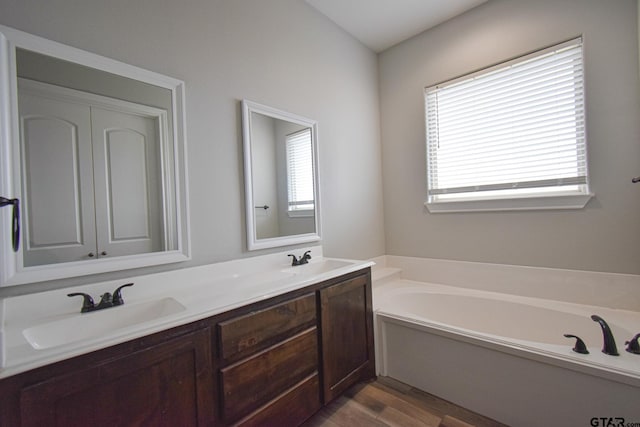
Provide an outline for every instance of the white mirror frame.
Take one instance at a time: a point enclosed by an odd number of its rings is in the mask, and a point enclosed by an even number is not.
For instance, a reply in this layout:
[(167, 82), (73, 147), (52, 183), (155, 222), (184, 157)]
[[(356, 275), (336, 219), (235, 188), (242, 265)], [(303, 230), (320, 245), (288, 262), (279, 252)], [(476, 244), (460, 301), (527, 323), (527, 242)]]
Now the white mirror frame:
[[(247, 100), (242, 100), (242, 114), (244, 161), (245, 197), (247, 246), (249, 251), (256, 250), (318, 241), (321, 240), (320, 192), (318, 174), (319, 157), (318, 152), (318, 133), (316, 121), (294, 114)], [(302, 126), (311, 128), (312, 138), (312, 153), (314, 161), (313, 175), (314, 183), (314, 206), (315, 232), (271, 238), (258, 239), (255, 217), (253, 186), (251, 135), (251, 113), (257, 113), (277, 119), (294, 123)]]
[[(143, 82), (170, 90), (172, 95), (173, 123), (173, 148), (176, 194), (177, 250), (165, 251), (110, 258), (27, 267), (23, 265), (22, 248), (14, 254), (9, 233), (11, 229), (11, 217), (9, 208), (0, 210), (0, 286), (10, 286), (108, 272), (186, 261), (191, 258), (189, 217), (188, 206), (185, 113), (185, 89), (182, 81), (98, 55), (0, 25), (0, 195), (10, 198), (21, 197), (20, 139), (19, 132), (17, 98), (16, 49), (21, 48)], [(24, 243), (21, 236), (20, 247)]]

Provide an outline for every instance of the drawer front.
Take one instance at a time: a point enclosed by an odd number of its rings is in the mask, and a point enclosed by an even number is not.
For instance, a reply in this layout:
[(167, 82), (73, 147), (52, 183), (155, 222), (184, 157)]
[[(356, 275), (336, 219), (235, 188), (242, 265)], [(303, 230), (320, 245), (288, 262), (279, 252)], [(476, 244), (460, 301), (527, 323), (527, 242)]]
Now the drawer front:
[(237, 419), (258, 409), (310, 375), (317, 372), (318, 357), (317, 344), (317, 329), (313, 327), (279, 344), (265, 350), (249, 358), (220, 370), (220, 375), (222, 394), (222, 418), (228, 423), (236, 421)]
[(321, 408), (319, 381), (318, 374), (315, 373), (294, 386), (250, 415), (239, 422), (238, 425), (244, 427), (271, 427), (294, 426), (299, 425), (310, 417)]
[(229, 320), (218, 324), (221, 358), (226, 362), (230, 362), (254, 353), (278, 342), (285, 338), (316, 325), (316, 299), (314, 294), (310, 294), (291, 301), (286, 302), (267, 309)]

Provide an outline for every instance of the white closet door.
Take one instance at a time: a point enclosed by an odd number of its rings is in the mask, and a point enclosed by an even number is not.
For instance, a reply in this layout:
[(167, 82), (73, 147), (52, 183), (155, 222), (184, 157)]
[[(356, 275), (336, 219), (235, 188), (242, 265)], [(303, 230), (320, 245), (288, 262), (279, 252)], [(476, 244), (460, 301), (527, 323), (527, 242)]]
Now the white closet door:
[(162, 163), (157, 160), (159, 153), (159, 127), (157, 119), (92, 107), (92, 134), (94, 161), (94, 174), (96, 198), (96, 214), (98, 246), (99, 257), (129, 255), (163, 250), (164, 246), (162, 227), (161, 184), (160, 173), (156, 165)]
[(19, 112), (20, 118), (23, 167), (23, 195), (24, 265), (29, 266), (83, 260), (95, 255), (95, 228), (91, 142), (90, 111), (88, 106), (53, 99), (33, 93), (29, 94), (22, 87), (19, 91)]

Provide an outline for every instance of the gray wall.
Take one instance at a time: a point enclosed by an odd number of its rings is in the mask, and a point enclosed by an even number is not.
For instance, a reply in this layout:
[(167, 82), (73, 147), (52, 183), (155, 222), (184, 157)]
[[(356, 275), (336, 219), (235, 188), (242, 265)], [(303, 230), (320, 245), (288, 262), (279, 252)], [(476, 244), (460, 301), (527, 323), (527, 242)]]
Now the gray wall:
[[(640, 184), (631, 184), (631, 178), (640, 175), (640, 97), (638, 62), (637, 1), (539, 0), (534, 1), (492, 0), (487, 3), (384, 52), (379, 57), (381, 119), (386, 245), (387, 254), (471, 261), (640, 274)], [(583, 210), (480, 213), (430, 214), (423, 209), (426, 187), (423, 87), (428, 86), (576, 36), (584, 34), (588, 147), (591, 184), (595, 196)]]
[(205, 264), (267, 253), (275, 250), (248, 253), (246, 248), (240, 100), (245, 98), (317, 120), (319, 124), (320, 180), (323, 214), (323, 245), (326, 256), (368, 258), (384, 254), (377, 62), (377, 56), (301, 0), (135, 0), (82, 0), (0, 0), (0, 23), (24, 31), (186, 81), (186, 106), (193, 261), (181, 264), (74, 279), (45, 284), (2, 289), (0, 296), (42, 290), (45, 285), (66, 286), (157, 271)]
[[(188, 151), (193, 260), (188, 263), (0, 290), (0, 296), (35, 291), (48, 286), (65, 286), (257, 255), (276, 250), (248, 253), (245, 245), (240, 100), (245, 98), (319, 120), (324, 249), (328, 256), (363, 258), (389, 254), (640, 274), (640, 186), (630, 184), (630, 177), (640, 175), (640, 107), (639, 103), (637, 11), (635, 0), (567, 0), (507, 1), (493, 0), (465, 14), (386, 51), (376, 56), (300, 0), (204, 0), (72, 1), (0, 0), (0, 23), (186, 81)], [(580, 34), (585, 36), (588, 136), (592, 187), (597, 196), (582, 211), (446, 214), (428, 214), (423, 206), (426, 189), (425, 170), (423, 87)], [(381, 167), (380, 134), (384, 161)]]

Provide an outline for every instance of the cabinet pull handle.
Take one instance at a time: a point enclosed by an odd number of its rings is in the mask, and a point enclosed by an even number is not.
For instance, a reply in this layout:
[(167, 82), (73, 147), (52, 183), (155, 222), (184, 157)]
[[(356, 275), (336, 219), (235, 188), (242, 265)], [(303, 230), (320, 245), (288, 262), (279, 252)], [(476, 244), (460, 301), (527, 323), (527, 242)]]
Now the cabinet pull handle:
[(92, 258), (93, 257), (96, 255), (92, 252), (91, 251), (88, 255), (88, 257)]
[(639, 183), (640, 181), (640, 176), (632, 178), (632, 183)]
[(20, 222), (19, 203), (19, 199), (16, 198), (10, 199), (4, 197), (0, 197), (0, 207), (11, 205), (13, 206), (12, 219), (12, 247), (14, 252), (18, 252), (19, 247), (20, 235)]
[(107, 255), (107, 252), (106, 251), (102, 251), (100, 255), (105, 256)]

